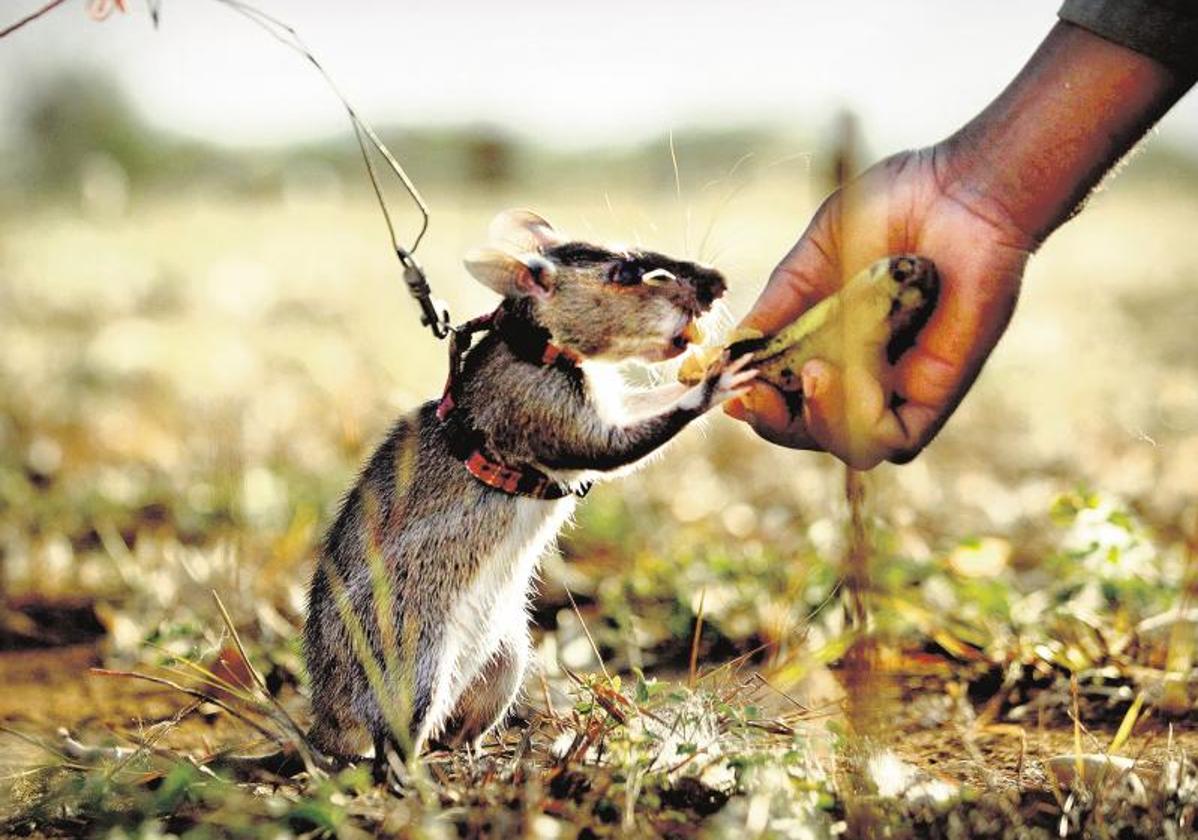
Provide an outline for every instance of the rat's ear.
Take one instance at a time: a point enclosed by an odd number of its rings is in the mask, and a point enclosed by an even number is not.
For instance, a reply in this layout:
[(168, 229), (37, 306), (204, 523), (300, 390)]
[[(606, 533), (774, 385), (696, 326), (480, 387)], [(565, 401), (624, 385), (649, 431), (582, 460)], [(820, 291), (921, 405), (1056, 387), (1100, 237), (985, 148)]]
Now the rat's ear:
[(562, 243), (566, 240), (541, 216), (528, 210), (512, 209), (500, 213), (492, 220), (488, 231), (491, 242), (500, 246), (507, 246), (521, 251), (542, 252), (546, 249)]
[(529, 296), (544, 299), (552, 293), (554, 277), (554, 265), (536, 253), (514, 254), (508, 251), (495, 248), (479, 248), (469, 252), (464, 260), (465, 266), (472, 276), (505, 298)]

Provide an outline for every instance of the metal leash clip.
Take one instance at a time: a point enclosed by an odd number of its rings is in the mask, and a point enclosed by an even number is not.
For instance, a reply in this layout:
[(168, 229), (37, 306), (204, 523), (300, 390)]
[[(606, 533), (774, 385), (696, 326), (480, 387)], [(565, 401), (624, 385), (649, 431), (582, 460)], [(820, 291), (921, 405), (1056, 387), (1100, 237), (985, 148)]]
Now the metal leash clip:
[(411, 295), (421, 308), (421, 324), (430, 328), (437, 339), (445, 339), (452, 329), (449, 311), (445, 302), (432, 296), (430, 287), (422, 267), (416, 261), (413, 255), (401, 246), (396, 246), (396, 253), (404, 269), (404, 281)]

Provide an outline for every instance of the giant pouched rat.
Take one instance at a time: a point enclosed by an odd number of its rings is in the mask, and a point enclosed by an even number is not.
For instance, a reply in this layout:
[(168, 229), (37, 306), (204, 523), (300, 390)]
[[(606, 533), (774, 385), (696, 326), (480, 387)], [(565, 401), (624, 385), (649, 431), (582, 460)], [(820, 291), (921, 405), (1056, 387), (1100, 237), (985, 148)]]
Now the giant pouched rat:
[[(490, 247), (472, 252), (465, 261), (470, 274), (504, 297), (498, 310), (456, 332), (446, 393), (399, 420), (366, 464), (327, 533), (310, 588), (304, 640), (314, 717), (310, 740), (328, 756), (350, 760), (374, 745), (377, 771), (389, 746), (408, 756), (418, 754), (430, 736), (472, 745), (504, 719), (520, 688), (529, 656), (527, 603), (539, 558), (593, 480), (614, 473), (649, 456), (705, 411), (741, 392), (754, 376), (743, 358), (714, 368), (695, 386), (674, 384), (632, 394), (610, 365), (635, 358), (650, 363), (677, 357), (698, 334), (695, 323), (725, 291), (725, 279), (713, 269), (642, 250), (616, 250), (567, 239), (534, 213), (510, 210), (493, 220)], [(470, 333), (487, 331), (478, 345), (470, 349)]]

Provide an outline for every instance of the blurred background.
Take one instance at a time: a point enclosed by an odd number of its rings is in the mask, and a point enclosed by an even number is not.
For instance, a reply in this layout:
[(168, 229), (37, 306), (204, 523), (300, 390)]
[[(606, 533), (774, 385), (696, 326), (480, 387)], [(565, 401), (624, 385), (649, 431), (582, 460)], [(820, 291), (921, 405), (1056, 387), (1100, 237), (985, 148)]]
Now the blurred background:
[[(161, 0), (158, 28), (140, 2), (97, 23), (72, 2), (0, 42), (0, 581), (4, 607), (0, 647), (28, 648), (101, 637), (104, 658), (137, 658), (147, 640), (178, 653), (217, 644), (207, 590), (216, 587), (280, 668), (298, 674), (294, 641), (312, 547), (360, 462), (396, 415), (439, 393), (446, 349), (417, 325), (341, 106), (309, 64), (223, 5), (199, 0)], [(485, 311), (495, 302), (459, 266), (499, 209), (529, 206), (575, 236), (636, 243), (715, 264), (730, 277), (729, 315), (740, 315), (832, 185), (835, 139), (855, 124), (860, 167), (889, 152), (936, 141), (973, 115), (1013, 76), (1055, 20), (1051, 2), (639, 3), (259, 2), (296, 28), (361, 114), (376, 125), (431, 204), (432, 225), (418, 256), (458, 321)], [(1131, 622), (1176, 602), (1198, 486), (1198, 248), (1198, 100), (1188, 97), (1120, 174), (1033, 259), (1014, 325), (952, 423), (916, 463), (878, 468), (869, 478), (869, 509), (882, 578), (901, 596), (895, 632), (987, 650), (1068, 600)], [(834, 604), (845, 514), (842, 467), (824, 455), (778, 450), (716, 416), (636, 476), (595, 490), (547, 568), (536, 610), (543, 663), (596, 667), (563, 592), (569, 585), (612, 667), (682, 667), (702, 600), (704, 664), (758, 649), (774, 660), (835, 638), (841, 618)], [(391, 194), (400, 227), (411, 236), (419, 221), (398, 191)], [(9, 0), (4, 23), (39, 4)]]

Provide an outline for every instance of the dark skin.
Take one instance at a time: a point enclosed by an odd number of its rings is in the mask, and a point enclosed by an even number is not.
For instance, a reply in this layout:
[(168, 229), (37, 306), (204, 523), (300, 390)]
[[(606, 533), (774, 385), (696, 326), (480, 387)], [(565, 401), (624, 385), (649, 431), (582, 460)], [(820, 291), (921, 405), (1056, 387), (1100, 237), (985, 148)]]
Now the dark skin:
[(899, 464), (913, 459), (936, 435), (968, 391), (1013, 314), (1027, 260), (1045, 238), (1072, 215), (1096, 184), (1195, 82), (1154, 60), (1073, 25), (1059, 22), (1006, 90), (964, 128), (935, 146), (886, 158), (830, 196), (774, 272), (743, 324), (769, 334), (785, 326), (875, 260), (896, 253), (917, 253), (936, 262), (942, 283), (938, 306), (915, 346), (899, 360), (896, 371), (897, 406), (885, 403), (881, 384), (868, 376), (814, 360), (802, 369), (803, 416), (792, 417), (779, 390), (759, 380), (745, 396), (726, 405), (727, 413), (750, 424), (762, 437), (787, 447), (827, 451), (860, 470), (888, 460)]

